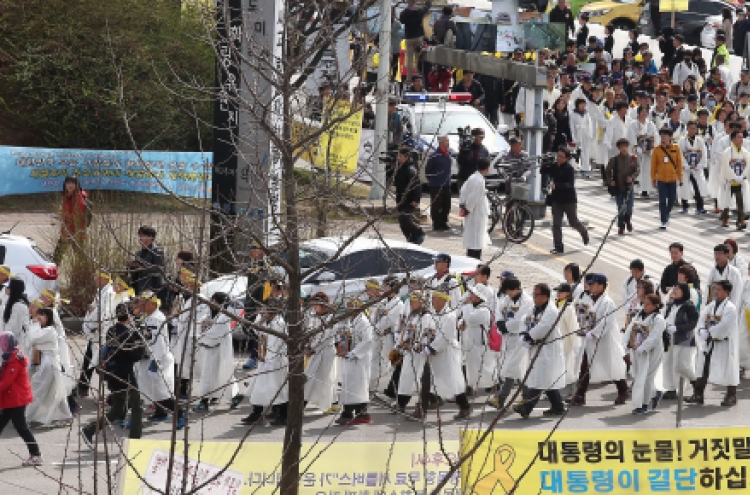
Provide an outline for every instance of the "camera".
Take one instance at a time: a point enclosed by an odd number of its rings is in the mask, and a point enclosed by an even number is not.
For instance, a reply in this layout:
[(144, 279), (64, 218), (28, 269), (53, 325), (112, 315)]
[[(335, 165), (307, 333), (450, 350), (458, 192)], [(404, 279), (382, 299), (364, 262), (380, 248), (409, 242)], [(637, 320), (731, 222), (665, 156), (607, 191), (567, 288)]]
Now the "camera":
[(471, 130), (470, 126), (467, 126), (463, 128), (458, 127), (457, 131), (459, 136), (459, 149), (465, 149), (470, 147), (473, 141), (473, 138), (471, 134)]

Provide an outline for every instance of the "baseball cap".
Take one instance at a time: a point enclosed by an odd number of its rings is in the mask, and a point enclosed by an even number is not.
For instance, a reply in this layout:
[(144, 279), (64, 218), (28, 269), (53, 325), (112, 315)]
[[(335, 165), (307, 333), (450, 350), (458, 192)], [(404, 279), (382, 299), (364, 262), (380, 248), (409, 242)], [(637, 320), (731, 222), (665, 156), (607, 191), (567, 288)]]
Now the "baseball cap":
[(445, 262), (450, 263), (451, 261), (451, 257), (449, 254), (445, 253), (439, 253), (433, 258), (433, 262)]
[(582, 82), (587, 83), (591, 83), (592, 81), (592, 77), (588, 74), (584, 74), (581, 78)]
[(688, 94), (687, 100), (689, 103), (692, 102), (697, 102), (698, 100), (698, 96), (695, 94), (690, 94), (689, 96)]
[(607, 283), (607, 279), (606, 275), (599, 273), (594, 273), (596, 274), (592, 274), (589, 280), (589, 284), (599, 283), (601, 284), (605, 284)]

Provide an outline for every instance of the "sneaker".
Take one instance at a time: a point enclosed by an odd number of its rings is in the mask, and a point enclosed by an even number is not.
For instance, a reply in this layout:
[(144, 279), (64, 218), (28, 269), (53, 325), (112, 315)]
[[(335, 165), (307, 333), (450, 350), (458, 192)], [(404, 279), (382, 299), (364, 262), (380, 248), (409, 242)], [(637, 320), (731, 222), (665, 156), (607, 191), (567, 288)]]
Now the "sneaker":
[(269, 423), (269, 425), (274, 426), (286, 426), (286, 418), (282, 418), (281, 416), (277, 416), (274, 420)]
[(690, 397), (684, 399), (684, 402), (690, 404), (703, 405), (704, 403), (704, 397), (701, 395), (695, 395), (695, 394)]
[(696, 214), (701, 215), (709, 213), (706, 211), (708, 210), (702, 209), (701, 210), (697, 210), (696, 213)]
[(623, 395), (618, 395), (615, 401), (615, 405), (622, 405), (626, 403), (631, 397), (631, 392), (629, 391)]
[(24, 466), (41, 466), (43, 463), (43, 459), (41, 455), (37, 455), (39, 456), (31, 456), (27, 459), (22, 462), (23, 467)]
[(454, 416), (454, 420), (459, 421), (468, 420), (470, 417), (472, 411), (470, 407), (469, 409), (463, 409), (459, 410), (459, 413)]
[(186, 423), (185, 418), (183, 417), (179, 417), (176, 423), (176, 429), (179, 430), (183, 429), (185, 427)]
[(200, 402), (200, 403), (193, 407), (193, 411), (196, 412), (208, 411), (208, 406), (206, 403), (202, 402)]
[(667, 228), (667, 222), (662, 222), (659, 228), (662, 230), (666, 230)]
[(552, 248), (554, 249), (550, 250), (550, 254), (556, 255), (557, 254), (564, 254), (564, 249), (562, 248)]
[(641, 196), (641, 197), (648, 198), (649, 196), (648, 192), (644, 191), (642, 191)]
[(584, 396), (575, 395), (569, 400), (569, 404), (572, 406), (581, 406), (586, 405), (586, 400)]
[(425, 236), (426, 235), (422, 234), (416, 237), (414, 241), (414, 244), (420, 245), (424, 242)]
[(633, 409), (632, 413), (635, 415), (640, 415), (647, 414), (648, 410), (647, 406), (641, 406), (643, 407)]
[(651, 409), (654, 410), (657, 408), (664, 395), (662, 391), (657, 391), (651, 402)]
[(348, 426), (352, 423), (353, 419), (354, 418), (349, 418), (341, 416), (334, 421), (337, 426)]
[(251, 370), (256, 368), (257, 366), (257, 360), (251, 357), (243, 364), (243, 369), (247, 370)]
[(584, 246), (588, 246), (590, 241), (590, 238), (588, 234), (586, 234), (582, 239)]
[(662, 400), (676, 400), (678, 399), (677, 392), (675, 391), (667, 391), (662, 395)]
[(621, 227), (618, 228), (618, 235), (624, 235), (625, 228), (621, 226)]
[(731, 407), (736, 405), (737, 403), (737, 399), (736, 395), (727, 395), (721, 403), (721, 406), (727, 407)]
[(368, 414), (361, 414), (352, 419), (349, 423), (350, 425), (367, 424), (371, 424), (372, 420), (371, 416)]
[(527, 407), (522, 403), (523, 404), (518, 404), (513, 407), (513, 411), (520, 415), (523, 419), (528, 419), (530, 415), (530, 412), (529, 412)]
[(239, 394), (232, 397), (230, 405), (230, 409), (236, 409), (241, 403), (244, 400), (245, 396), (241, 394)]
[(687, 206), (683, 206), (682, 211), (683, 214), (687, 214), (689, 211), (689, 207)]
[(341, 406), (337, 404), (332, 404), (329, 408), (324, 411), (324, 414), (333, 414), (342, 410)]
[(722, 221), (721, 227), (726, 228), (728, 228), (728, 221)]
[(158, 422), (167, 421), (171, 419), (171, 416), (167, 414), (155, 414), (147, 417), (147, 421), (152, 422)]
[(626, 223), (626, 227), (628, 232), (632, 232), (633, 231), (633, 227), (631, 222), (629, 221), (627, 222)]
[(81, 438), (86, 446), (93, 450), (94, 446), (94, 440), (93, 435), (87, 432), (84, 426), (79, 430)]
[(506, 398), (503, 398), (495, 396), (496, 397), (493, 397), (488, 400), (488, 404), (496, 408), (497, 409), (502, 409), (504, 406)]
[(747, 225), (744, 221), (743, 223), (739, 223), (737, 226), (737, 230), (739, 231), (744, 230), (747, 228)]

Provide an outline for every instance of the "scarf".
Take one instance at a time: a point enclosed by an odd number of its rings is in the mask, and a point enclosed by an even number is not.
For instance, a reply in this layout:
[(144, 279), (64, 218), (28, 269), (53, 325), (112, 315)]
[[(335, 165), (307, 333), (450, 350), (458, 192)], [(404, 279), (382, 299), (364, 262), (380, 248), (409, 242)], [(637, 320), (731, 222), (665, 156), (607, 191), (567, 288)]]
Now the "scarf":
[(17, 349), (17, 341), (13, 333), (9, 332), (2, 332), (0, 335), (0, 350), (2, 357), (2, 363), (0, 366), (0, 371), (10, 359), (12, 357), (13, 351)]

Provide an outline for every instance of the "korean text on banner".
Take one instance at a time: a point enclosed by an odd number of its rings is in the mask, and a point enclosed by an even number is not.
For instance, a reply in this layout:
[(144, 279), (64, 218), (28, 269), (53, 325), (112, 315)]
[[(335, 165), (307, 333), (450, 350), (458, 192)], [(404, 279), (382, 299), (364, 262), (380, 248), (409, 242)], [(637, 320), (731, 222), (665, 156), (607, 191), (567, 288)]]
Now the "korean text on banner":
[(328, 119), (328, 130), (321, 134), (319, 150), (316, 159), (316, 166), (324, 168), (329, 167), (334, 170), (350, 174), (354, 174), (357, 170), (357, 165), (359, 150), (360, 136), (362, 124), (362, 110), (352, 112), (351, 104), (347, 102), (337, 102), (331, 109)]
[[(645, 494), (690, 492), (695, 494), (722, 493), (747, 493), (747, 472), (750, 465), (750, 436), (747, 428), (724, 428), (716, 429), (623, 430), (556, 431), (548, 440), (549, 431), (529, 431), (495, 430), (462, 467), (463, 495), (503, 495), (514, 489), (517, 494), (570, 494), (574, 493)], [(468, 452), (484, 432), (471, 430), (461, 433), (461, 452)]]
[[(458, 459), (458, 441), (445, 441), (442, 448), (439, 443), (405, 442), (375, 442), (303, 444), (300, 486), (300, 494), (305, 495), (354, 492), (358, 495), (372, 495), (408, 492), (429, 493), (448, 473), (451, 464)], [(189, 474), (188, 489), (192, 489), (215, 477), (213, 481), (195, 493), (199, 495), (270, 495), (278, 492), (282, 443), (245, 443), (241, 446), (234, 442), (191, 442), (188, 465)], [(126, 454), (130, 462), (119, 485), (123, 495), (150, 495), (164, 492), (168, 475), (170, 445), (168, 441), (128, 440)], [(181, 486), (184, 468), (183, 443), (177, 443), (171, 486)], [(459, 476), (455, 474), (440, 492), (441, 495), (460, 495)], [(239, 451), (232, 463), (228, 464), (239, 447)], [(152, 491), (148, 485), (161, 491)], [(217, 477), (218, 473), (226, 467), (225, 471)]]
[(165, 152), (145, 151), (138, 156), (134, 151), (32, 148), (0, 146), (0, 174), (7, 179), (0, 183), (0, 195), (26, 194), (62, 191), (62, 185), (66, 176), (74, 176), (79, 178), (85, 190), (115, 190), (165, 194), (169, 193), (189, 197), (203, 197), (211, 192), (212, 154), (196, 152)]

